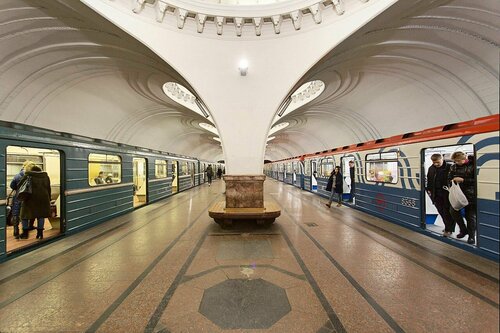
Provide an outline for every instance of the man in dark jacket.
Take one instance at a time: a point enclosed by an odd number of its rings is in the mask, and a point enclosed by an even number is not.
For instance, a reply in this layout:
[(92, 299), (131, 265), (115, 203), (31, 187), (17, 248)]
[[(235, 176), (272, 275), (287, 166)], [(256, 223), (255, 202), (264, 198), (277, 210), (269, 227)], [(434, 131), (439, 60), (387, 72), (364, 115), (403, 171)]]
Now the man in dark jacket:
[(211, 186), (212, 180), (212, 178), (214, 174), (211, 164), (210, 166), (209, 164), (205, 171), (208, 179), (208, 185)]
[(465, 208), (465, 218), (467, 222), (467, 226), (465, 226), (463, 219), (459, 211), (456, 211), (452, 208), (450, 208), (450, 212), (454, 220), (460, 227), (460, 232), (457, 236), (457, 238), (464, 238), (468, 233), (468, 244), (475, 244), (476, 218), (476, 208), (475, 177), (475, 168), (473, 160), (469, 160), (463, 152), (454, 152), (451, 157), (455, 163), (450, 167), (450, 171), (448, 175), (448, 182), (450, 186), (452, 181), (457, 183), (466, 197), (469, 203)]
[(340, 167), (338, 165), (332, 172), (330, 176), (326, 187), (326, 191), (331, 191), (329, 202), (325, 205), (329, 208), (331, 207), (331, 203), (333, 202), (334, 193), (337, 193), (337, 201), (338, 199), (337, 207), (341, 207), (343, 190), (343, 177), (340, 171)]
[(450, 165), (444, 161), (441, 154), (434, 154), (431, 156), (432, 164), (428, 170), (427, 175), (426, 190), (436, 208), (444, 223), (445, 227), (443, 234), (444, 237), (449, 237), (454, 231), (455, 227), (455, 223), (450, 212), (449, 193), (443, 189), (443, 186), (447, 186), (448, 182), (448, 174), (450, 169)]

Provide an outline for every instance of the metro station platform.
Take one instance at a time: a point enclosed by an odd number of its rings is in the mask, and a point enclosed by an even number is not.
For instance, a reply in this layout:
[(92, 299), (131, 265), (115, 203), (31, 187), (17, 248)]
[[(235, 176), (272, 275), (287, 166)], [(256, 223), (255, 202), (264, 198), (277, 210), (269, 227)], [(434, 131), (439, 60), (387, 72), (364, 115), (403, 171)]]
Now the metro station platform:
[(221, 229), (208, 215), (207, 211), (214, 202), (223, 200), (224, 184), (219, 181), (190, 190), (153, 204), (0, 264), (0, 332), (337, 332), (499, 332), (499, 267), (496, 263), (423, 235), (346, 207), (327, 209), (322, 198), (267, 178), (265, 182), (265, 199), (275, 201), (281, 208), (281, 215), (270, 228), (242, 224), (230, 229)]

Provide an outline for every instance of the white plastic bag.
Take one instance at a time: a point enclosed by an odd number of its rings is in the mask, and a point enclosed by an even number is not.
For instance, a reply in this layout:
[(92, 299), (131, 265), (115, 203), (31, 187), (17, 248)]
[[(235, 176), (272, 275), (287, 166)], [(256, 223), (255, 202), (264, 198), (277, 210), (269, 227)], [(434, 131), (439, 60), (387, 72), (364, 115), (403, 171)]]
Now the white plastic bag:
[(466, 197), (462, 191), (460, 187), (456, 182), (452, 181), (451, 189), (445, 186), (443, 188), (448, 191), (449, 191), (449, 199), (450, 203), (454, 210), (458, 211), (468, 205), (469, 203)]

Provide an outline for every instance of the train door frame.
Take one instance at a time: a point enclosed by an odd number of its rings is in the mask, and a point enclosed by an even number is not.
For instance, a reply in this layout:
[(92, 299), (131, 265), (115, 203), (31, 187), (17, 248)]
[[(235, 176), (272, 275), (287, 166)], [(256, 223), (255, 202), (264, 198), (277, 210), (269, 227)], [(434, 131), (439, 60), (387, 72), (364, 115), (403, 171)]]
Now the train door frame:
[(196, 171), (195, 166), (195, 162), (188, 162), (190, 163), (190, 167), (191, 183), (192, 187), (196, 186), (195, 185), (195, 177)]
[[(133, 204), (134, 208), (138, 208), (148, 204), (149, 200), (148, 196), (149, 192), (148, 179), (149, 179), (148, 170), (148, 159), (144, 157), (133, 157), (132, 160), (132, 172), (134, 191), (134, 200)], [(137, 176), (136, 175), (136, 161), (143, 160), (144, 162), (144, 182), (142, 186), (140, 188), (136, 190), (135, 187), (136, 186), (135, 181)], [(142, 190), (142, 189), (145, 184), (146, 187), (144, 193), (145, 194), (137, 194), (138, 191)], [(139, 199), (139, 196), (144, 196), (144, 200), (142, 203)], [(135, 201), (137, 195), (137, 204)]]
[(200, 163), (201, 165), (201, 169), (200, 171), (202, 179), (201, 183), (204, 184), (206, 181), (206, 176), (205, 172), (206, 168), (206, 163)]
[[(171, 185), (172, 193), (173, 194), (179, 193), (179, 181), (178, 183), (179, 177), (179, 161), (174, 159), (170, 159), (172, 167), (171, 166), (172, 181)], [(174, 190), (175, 187), (175, 192)]]
[[(426, 168), (426, 156), (430, 155), (427, 151), (454, 147), (472, 146), (471, 150), (474, 158), (475, 178), (475, 190), (476, 196), (475, 200), (476, 218), (478, 205), (477, 202), (477, 170), (477, 154), (476, 145), (473, 143), (466, 143), (464, 144), (459, 144), (439, 145), (422, 148), (420, 152), (421, 162), (421, 189), (420, 193), (421, 203), (421, 228), (432, 234), (441, 235), (438, 231), (432, 230), (428, 228), (427, 223), (428, 218), (427, 214), (429, 206), (428, 202), (431, 201), (426, 193), (426, 186), (428, 166)], [(478, 248), (479, 237), (480, 231), (479, 224), (476, 220), (476, 233), (475, 237), (476, 243), (471, 245)], [(454, 237), (449, 237), (452, 239), (461, 243), (465, 243), (466, 245), (467, 238), (457, 239)], [(436, 221), (440, 218), (438, 213), (436, 216)], [(464, 151), (459, 149), (455, 149), (455, 151)], [(433, 206), (432, 202), (429, 204)], [(466, 153), (468, 156), (470, 153)]]
[(317, 167), (318, 169), (318, 159), (316, 158), (317, 159), (312, 159), (310, 160), (311, 166), (311, 191), (313, 192), (317, 192), (318, 190), (317, 173), (318, 175)]
[[(5, 188), (8, 192), (5, 193), (6, 202), (5, 203), (4, 225), (5, 239), (5, 250), (4, 252), (6, 256), (14, 255), (18, 253), (41, 245), (56, 238), (64, 236), (67, 228), (66, 221), (66, 197), (65, 193), (66, 189), (66, 176), (65, 172), (66, 160), (66, 155), (63, 149), (55, 149), (51, 146), (37, 144), (33, 145), (32, 142), (26, 142), (18, 141), (16, 142), (9, 142), (4, 145), (5, 166)], [(46, 231), (42, 240), (35, 240), (31, 242), (27, 242), (9, 250), (8, 249), (9, 242), (8, 235), (13, 230), (8, 230), (7, 219), (7, 208), (8, 204), (7, 200), (10, 192), (10, 183), (13, 179), (8, 179), (7, 169), (8, 159), (8, 147), (15, 147), (25, 149), (27, 153), (26, 156), (30, 156), (29, 149), (37, 149), (49, 152), (57, 152), (58, 163), (59, 191), (59, 196), (53, 201), (51, 197), (51, 207), (55, 207), (55, 216), (48, 217), (49, 221), (45, 221), (44, 230), (51, 230), (55, 221), (49, 220), (52, 218), (59, 218), (59, 231), (56, 235)], [(48, 172), (46, 161), (44, 158), (43, 171)], [(20, 232), (22, 229), (21, 220), (19, 224)], [(50, 224), (51, 228), (47, 229), (47, 222)], [(54, 177), (52, 177), (51, 188), (54, 181)], [(32, 232), (30, 239), (35, 236)], [(59, 200), (59, 207), (57, 207), (57, 200)], [(20, 168), (16, 173), (19, 172)]]
[(305, 160), (299, 160), (298, 162), (301, 178), (300, 177), (301, 181), (300, 187), (303, 191), (305, 188), (305, 179), (306, 175), (305, 174)]
[[(345, 155), (340, 158), (340, 162), (341, 170), (343, 177), (344, 181), (343, 196), (349, 195), (348, 196), (348, 200), (353, 203), (354, 203), (354, 197), (351, 192), (352, 184), (354, 180), (350, 179), (350, 169), (348, 165), (349, 162), (352, 161), (356, 162), (356, 160), (355, 156), (349, 155)], [(348, 185), (349, 192), (346, 193), (346, 186), (344, 185)], [(347, 183), (346, 179), (349, 178), (351, 182)], [(348, 174), (346, 177), (346, 169)], [(347, 159), (347, 163), (343, 163), (346, 161)]]
[(295, 187), (297, 180), (297, 161), (292, 161), (292, 185), (294, 185)]

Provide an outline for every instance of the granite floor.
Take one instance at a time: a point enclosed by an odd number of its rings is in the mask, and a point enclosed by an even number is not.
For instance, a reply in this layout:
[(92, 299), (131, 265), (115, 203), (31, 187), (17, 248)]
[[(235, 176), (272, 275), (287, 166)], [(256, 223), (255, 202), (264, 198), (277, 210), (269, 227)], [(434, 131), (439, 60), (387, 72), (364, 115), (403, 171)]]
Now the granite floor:
[(323, 198), (269, 179), (265, 183), (265, 200), (273, 200), (281, 206), (282, 214), (270, 228), (258, 227), (251, 223), (243, 223), (231, 229), (222, 229), (209, 218), (207, 210), (215, 202), (223, 199), (223, 181), (180, 193), (168, 199), (146, 206), (99, 226), (60, 240), (0, 264), (0, 332), (326, 332), (499, 332), (499, 264), (423, 235), (346, 207), (326, 209)]

